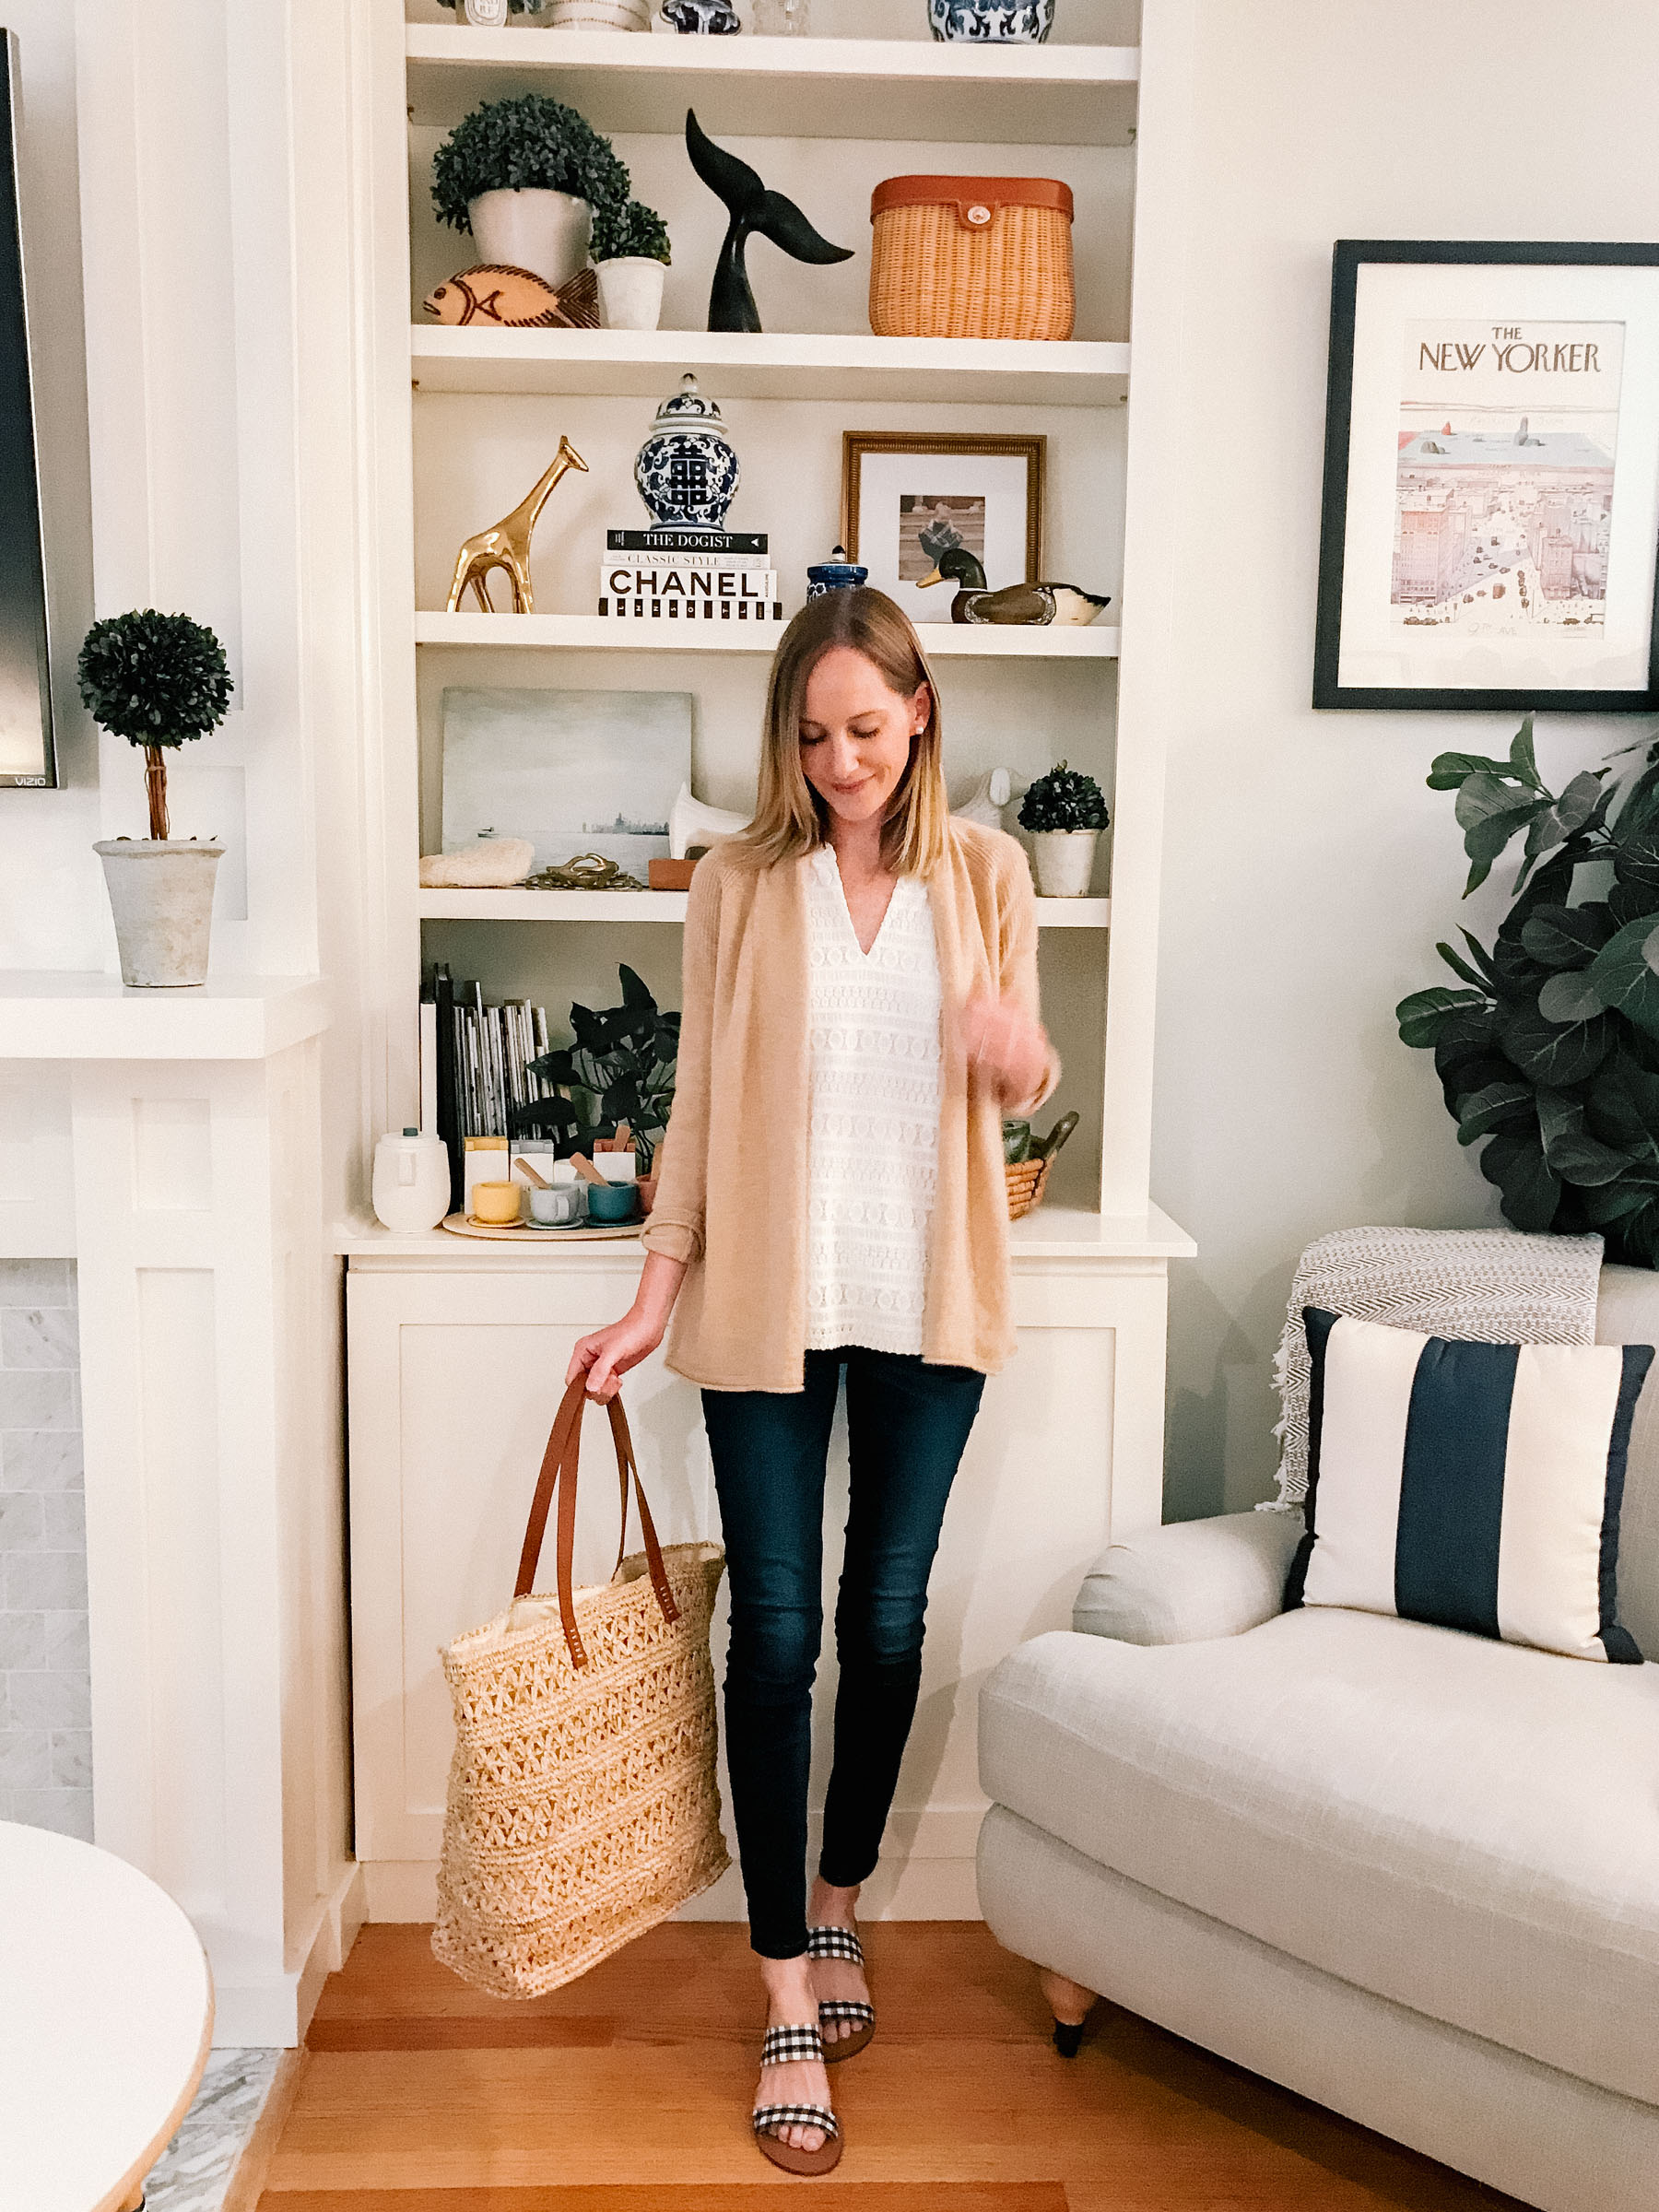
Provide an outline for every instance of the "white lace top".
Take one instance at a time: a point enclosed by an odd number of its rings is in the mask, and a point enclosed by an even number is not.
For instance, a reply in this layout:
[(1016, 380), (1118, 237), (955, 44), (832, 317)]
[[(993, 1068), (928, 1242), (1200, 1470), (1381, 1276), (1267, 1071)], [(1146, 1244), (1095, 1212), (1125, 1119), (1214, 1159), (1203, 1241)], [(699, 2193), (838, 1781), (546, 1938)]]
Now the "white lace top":
[(831, 1349), (853, 1345), (914, 1356), (922, 1352), (929, 1229), (935, 1191), (941, 1072), (941, 986), (932, 914), (924, 884), (913, 877), (899, 878), (879, 932), (867, 955), (858, 946), (833, 851), (821, 846), (806, 861), (809, 974), (810, 1094), (806, 1348)]

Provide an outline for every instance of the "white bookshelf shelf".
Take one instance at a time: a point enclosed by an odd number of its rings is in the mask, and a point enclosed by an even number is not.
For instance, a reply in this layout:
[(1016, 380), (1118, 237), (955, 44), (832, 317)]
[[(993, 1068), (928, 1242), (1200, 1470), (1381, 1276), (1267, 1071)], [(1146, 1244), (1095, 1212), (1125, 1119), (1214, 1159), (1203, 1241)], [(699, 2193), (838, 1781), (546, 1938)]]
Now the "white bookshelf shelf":
[(679, 134), (690, 104), (706, 129), (720, 135), (1022, 145), (1125, 146), (1136, 119), (1139, 49), (1075, 45), (984, 47), (916, 40), (681, 39), (525, 29), (488, 29), (423, 26), (406, 29), (408, 100), (416, 124), (450, 128), (479, 102), (530, 89), (568, 98), (603, 133)]
[[(567, 1244), (549, 1236), (548, 1246), (465, 1239), (442, 1230), (413, 1233), (390, 1232), (371, 1218), (359, 1216), (335, 1223), (331, 1242), (335, 1253), (349, 1257), (354, 1268), (370, 1267), (381, 1261), (402, 1266), (412, 1260), (463, 1273), (488, 1269), (533, 1271), (550, 1262), (613, 1268), (619, 1263), (642, 1261), (643, 1250), (637, 1241), (621, 1240)], [(1042, 1205), (1010, 1225), (1010, 1251), (1015, 1263), (1082, 1257), (1136, 1261), (1194, 1256), (1194, 1240), (1156, 1206), (1134, 1217), (1111, 1217), (1078, 1208)]]
[[(416, 615), (415, 633), (417, 644), (446, 647), (721, 653), (765, 656), (774, 652), (783, 624), (618, 619), (592, 616), (451, 615), (428, 610)], [(920, 634), (930, 659), (953, 657), (1115, 661), (1119, 648), (1119, 629), (1101, 624), (1080, 627), (1006, 628), (945, 623), (924, 625)]]
[[(513, 889), (422, 889), (418, 894), (418, 913), (422, 920), (462, 920), (608, 923), (635, 922), (678, 924), (685, 919), (688, 894), (682, 892), (579, 891)], [(1111, 899), (1038, 899), (1037, 911), (1041, 928), (1104, 929), (1110, 925)]]
[(658, 400), (676, 376), (688, 370), (717, 379), (721, 398), (890, 401), (1095, 407), (1117, 403), (1126, 395), (1131, 347), (1123, 343), (900, 338), (843, 334), (499, 330), (416, 324), (411, 333), (411, 374), (418, 392), (651, 397)]

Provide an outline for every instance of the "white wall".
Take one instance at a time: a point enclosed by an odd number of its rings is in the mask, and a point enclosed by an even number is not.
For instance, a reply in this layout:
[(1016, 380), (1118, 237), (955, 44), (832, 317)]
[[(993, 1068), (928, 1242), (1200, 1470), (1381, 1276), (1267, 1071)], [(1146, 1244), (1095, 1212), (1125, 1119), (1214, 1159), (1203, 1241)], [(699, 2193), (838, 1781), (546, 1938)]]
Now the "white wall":
[[(1659, 10), (1630, 6), (1566, 13), (1547, 0), (1198, 0), (1194, 161), (1182, 274), (1183, 463), (1179, 475), (1181, 590), (1168, 679), (1169, 766), (1154, 1194), (1199, 1240), (1201, 1258), (1173, 1270), (1169, 1511), (1173, 1518), (1243, 1505), (1268, 1492), (1275, 1456), (1268, 1369), (1296, 1253), (1320, 1230), (1365, 1222), (1460, 1225), (1497, 1220), (1493, 1195), (1457, 1145), (1428, 1057), (1399, 1045), (1390, 1013), (1400, 995), (1440, 978), (1432, 944), (1463, 922), (1488, 935), (1508, 902), (1509, 866), (1460, 912), (1465, 863), (1449, 797), (1423, 788), (1429, 759), (1440, 749), (1506, 747), (1516, 718), (1310, 711), (1331, 251), (1335, 238), (1646, 240), (1659, 237), (1659, 167), (1652, 157), (1652, 88), (1659, 78)], [(1540, 724), (1540, 763), (1563, 778), (1648, 728), (1646, 721), (1554, 716)]]
[(58, 742), (65, 789), (48, 792), (0, 790), (0, 967), (83, 969), (102, 966), (107, 928), (100, 874), (91, 843), (100, 834), (97, 735), (77, 700), (74, 674), (80, 641), (91, 616), (91, 555), (76, 114), (74, 12), (65, 0), (10, 0), (3, 18), (19, 38), (23, 110), (20, 179), (29, 281)]

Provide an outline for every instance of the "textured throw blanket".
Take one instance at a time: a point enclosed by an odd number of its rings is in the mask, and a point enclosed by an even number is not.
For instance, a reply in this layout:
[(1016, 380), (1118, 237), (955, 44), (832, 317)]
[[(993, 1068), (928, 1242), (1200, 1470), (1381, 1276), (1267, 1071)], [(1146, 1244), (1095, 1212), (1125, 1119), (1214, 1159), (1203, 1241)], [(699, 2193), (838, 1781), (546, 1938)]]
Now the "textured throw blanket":
[(1599, 1236), (1530, 1235), (1509, 1230), (1445, 1231), (1368, 1227), (1334, 1232), (1313, 1241), (1302, 1253), (1293, 1280), (1275, 1374), (1283, 1413), (1275, 1433), (1282, 1439), (1278, 1498), (1257, 1510), (1299, 1510), (1306, 1495), (1311, 1365), (1301, 1317), (1307, 1305), (1380, 1324), (1479, 1342), (1586, 1345), (1594, 1342), (1603, 1241)]

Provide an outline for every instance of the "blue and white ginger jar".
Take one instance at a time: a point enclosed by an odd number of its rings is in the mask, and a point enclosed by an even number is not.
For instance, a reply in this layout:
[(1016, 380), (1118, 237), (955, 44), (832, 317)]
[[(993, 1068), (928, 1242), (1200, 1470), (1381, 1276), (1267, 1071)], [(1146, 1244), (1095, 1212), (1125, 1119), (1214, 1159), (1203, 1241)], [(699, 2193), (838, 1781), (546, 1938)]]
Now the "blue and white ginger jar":
[(1046, 42), (1054, 21), (1055, 0), (929, 0), (929, 20), (935, 41), (972, 41), (991, 42)]
[(685, 375), (678, 392), (664, 402), (635, 461), (635, 483), (656, 527), (702, 527), (722, 530), (740, 483), (740, 461), (722, 420), (718, 404), (701, 394), (695, 375)]

